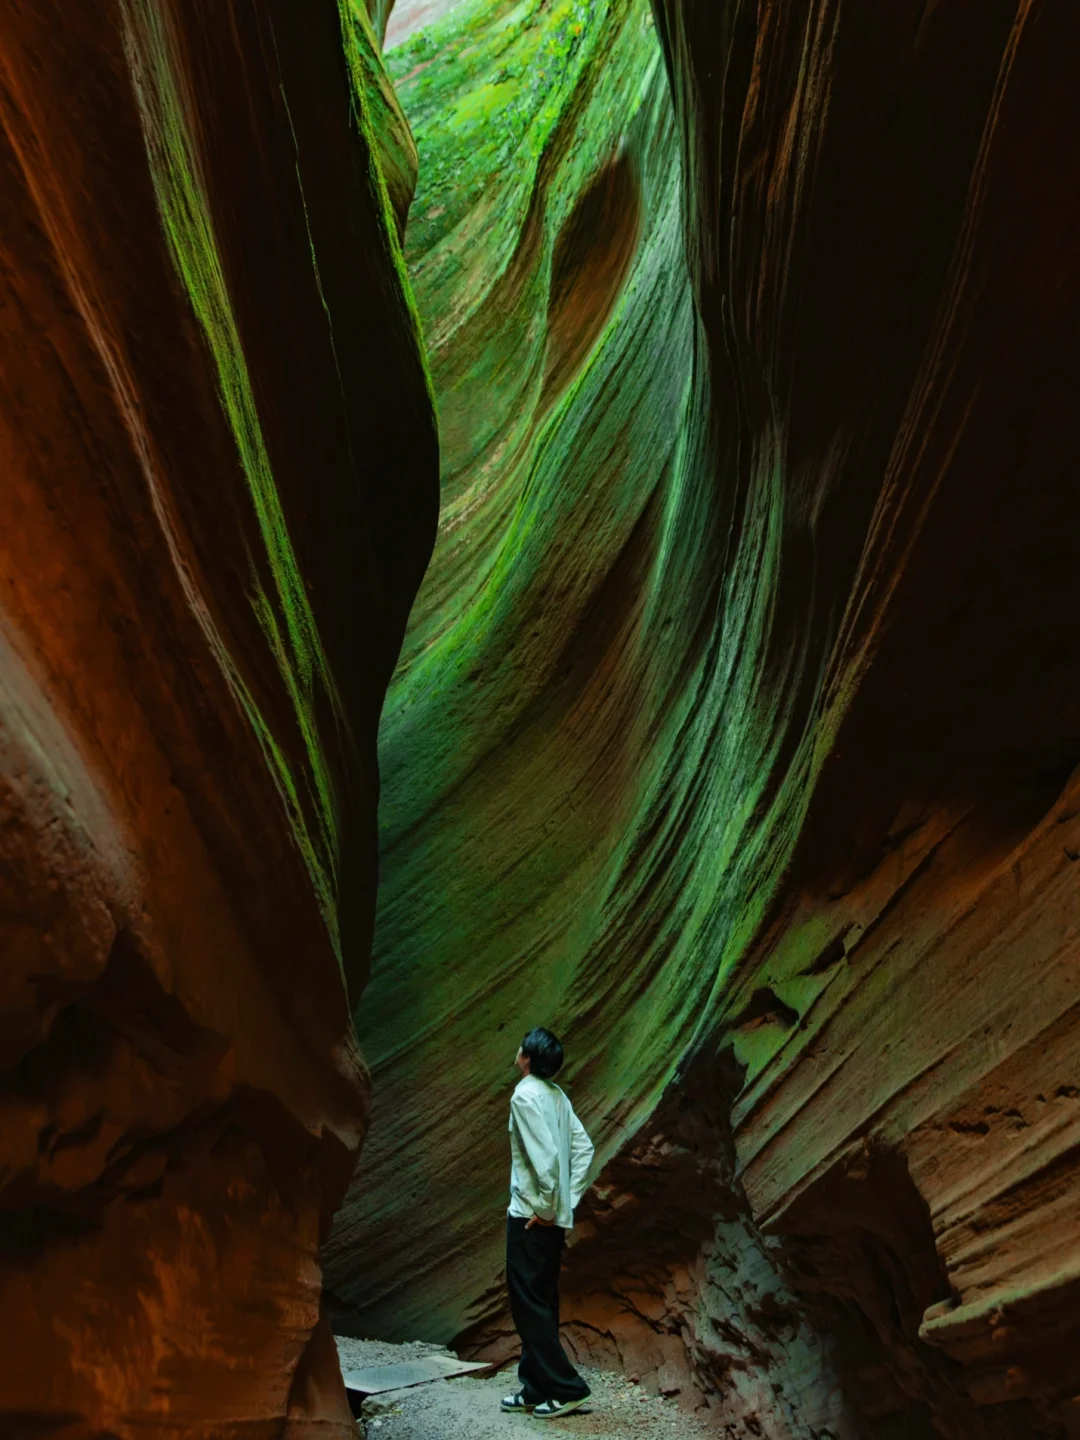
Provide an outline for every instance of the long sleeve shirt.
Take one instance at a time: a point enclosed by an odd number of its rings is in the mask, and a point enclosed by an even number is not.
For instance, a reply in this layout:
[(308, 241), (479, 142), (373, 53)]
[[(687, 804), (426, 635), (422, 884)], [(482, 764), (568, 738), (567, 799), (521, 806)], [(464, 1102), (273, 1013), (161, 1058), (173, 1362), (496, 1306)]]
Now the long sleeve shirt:
[(588, 1169), (595, 1149), (565, 1093), (552, 1081), (526, 1074), (513, 1090), (510, 1106), (511, 1198), (508, 1213), (512, 1216), (548, 1220), (568, 1231), (573, 1226), (573, 1213), (586, 1187)]

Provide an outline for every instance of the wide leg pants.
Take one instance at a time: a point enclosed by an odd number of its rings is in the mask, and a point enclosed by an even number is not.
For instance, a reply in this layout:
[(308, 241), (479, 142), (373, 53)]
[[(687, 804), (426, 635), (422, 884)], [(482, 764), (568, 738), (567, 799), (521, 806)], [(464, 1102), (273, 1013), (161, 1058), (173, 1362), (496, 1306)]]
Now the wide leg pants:
[(506, 1273), (511, 1313), (523, 1347), (518, 1372), (525, 1401), (533, 1405), (552, 1398), (563, 1402), (588, 1396), (589, 1387), (568, 1359), (560, 1341), (558, 1281), (565, 1233), (561, 1227), (536, 1225), (526, 1229), (526, 1219), (508, 1215)]

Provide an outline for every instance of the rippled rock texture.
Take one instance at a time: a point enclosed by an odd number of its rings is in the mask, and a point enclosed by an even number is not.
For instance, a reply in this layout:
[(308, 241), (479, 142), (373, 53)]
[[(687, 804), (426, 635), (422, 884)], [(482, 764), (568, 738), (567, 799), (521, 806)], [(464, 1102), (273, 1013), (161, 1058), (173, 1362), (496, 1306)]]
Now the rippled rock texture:
[[(686, 1076), (718, 1066), (714, 1142), (695, 1140), (729, 1198), (652, 1206), (675, 1227), (696, 1211), (691, 1244), (641, 1276), (626, 1255), (649, 1215), (627, 1200), (578, 1249), (582, 1325), (608, 1253), (612, 1307), (597, 1331), (619, 1346), (643, 1325), (678, 1338), (736, 1434), (1017, 1436), (1077, 1434), (1080, 1303), (1078, 1000), (1080, 682), (1074, 558), (1078, 516), (1078, 125), (1071, 78), (1080, 14), (1062, 0), (867, 7), (845, 3), (607, 2), (460, 6), (393, 52), (398, 91), (418, 137), (421, 182), (406, 246), (430, 345), (444, 436), (444, 520), (384, 719), (386, 792), (375, 977), (358, 1018), (375, 1077), (375, 1119), (364, 1168), (330, 1246), (335, 1286), (357, 1326), (442, 1337), (497, 1334), (507, 1098), (516, 1039), (532, 1022), (550, 1023), (568, 1042), (567, 1081), (607, 1168), (598, 1195), (628, 1196)], [(793, 1414), (747, 1402), (731, 1374), (785, 1369)]]
[[(668, 783), (667, 735), (681, 729), (658, 671), (676, 652), (659, 642), (683, 617), (685, 597), (657, 612), (652, 575), (680, 481), (675, 462), (692, 374), (692, 303), (681, 237), (678, 141), (663, 60), (649, 8), (635, 0), (571, 0), (515, 6), (473, 0), (389, 52), (389, 64), (420, 149), (420, 180), (405, 246), (439, 397), (443, 498), (439, 537), (383, 717), (380, 902), (373, 980), (356, 1015), (378, 1107), (353, 1198), (340, 1218), (328, 1254), (333, 1288), (363, 1332), (453, 1336), (475, 1317), (478, 1278), (495, 1284), (505, 1203), (507, 1096), (517, 1042), (538, 1007), (569, 1032), (572, 1074), (606, 1146), (647, 1114), (671, 1074), (672, 1047), (689, 1037), (713, 976), (690, 964), (680, 985), (661, 902), (639, 904), (657, 853), (668, 848), (653, 806)], [(673, 871), (670, 899), (694, 900)]]
[(0, 23), (0, 148), (3, 525), (0, 529), (0, 882), (3, 956), (0, 1019), (0, 1431), (11, 1436), (256, 1436), (354, 1434), (321, 1304), (317, 1245), (345, 1188), (366, 1123), (368, 1083), (349, 1017), (368, 970), (375, 879), (376, 723), (412, 599), (434, 540), (438, 462), (432, 408), (390, 207), (362, 80), (371, 22), (351, 3), (299, 6), (267, 0), (119, 0), (103, 5), (38, 1), (5, 7)]

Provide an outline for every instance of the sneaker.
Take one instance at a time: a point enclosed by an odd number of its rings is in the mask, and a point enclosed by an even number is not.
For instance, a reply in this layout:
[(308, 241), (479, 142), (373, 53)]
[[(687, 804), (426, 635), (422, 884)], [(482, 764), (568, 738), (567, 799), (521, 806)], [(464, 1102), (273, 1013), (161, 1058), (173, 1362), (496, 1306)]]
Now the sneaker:
[(511, 1413), (526, 1413), (535, 1411), (535, 1405), (525, 1401), (522, 1392), (503, 1397), (500, 1410)]
[(549, 1419), (556, 1418), (574, 1411), (584, 1404), (588, 1396), (563, 1402), (553, 1399), (546, 1400), (534, 1408), (533, 1413), (535, 1418)]

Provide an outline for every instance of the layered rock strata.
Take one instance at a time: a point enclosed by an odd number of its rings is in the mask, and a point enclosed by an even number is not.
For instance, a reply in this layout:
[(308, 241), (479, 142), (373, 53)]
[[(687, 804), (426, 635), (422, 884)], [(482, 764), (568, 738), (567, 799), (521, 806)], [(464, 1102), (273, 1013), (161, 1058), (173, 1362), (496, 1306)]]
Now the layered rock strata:
[(715, 1032), (746, 1070), (731, 1115), (742, 1183), (758, 1223), (790, 1240), (808, 1293), (857, 1319), (898, 1387), (877, 1427), (922, 1422), (949, 1436), (1074, 1432), (1077, 1243), (1076, 1067), (1078, 894), (1072, 870), (1080, 723), (1066, 553), (1078, 519), (1075, 335), (1077, 196), (1063, 184), (1078, 133), (1062, 56), (1080, 35), (1070, 6), (1007, 4), (981, 12), (901, 7), (871, 24), (843, 7), (745, 9), (671, 4), (661, 14), (683, 131), (695, 290), (710, 350), (710, 420), (698, 419), (711, 473), (732, 476), (742, 490), (733, 511), (744, 534), (755, 495), (780, 485), (780, 583), (776, 586), (764, 691), (793, 712), (771, 814), (780, 822), (798, 793), (799, 836), (758, 938), (733, 961)]
[[(930, 7), (663, 0), (655, 14), (669, 90), (658, 87), (650, 11), (614, 2), (597, 8), (463, 6), (395, 51), (399, 93), (419, 135), (421, 201), (408, 238), (444, 422), (445, 527), (416, 611), (383, 728), (388, 779), (375, 981), (359, 1020), (377, 1080), (369, 1169), (347, 1205), (330, 1258), (353, 1323), (448, 1338), (497, 1326), (506, 1090), (518, 1035), (539, 1020), (565, 1035), (568, 1086), (615, 1180), (648, 1140), (661, 1097), (697, 1066), (723, 1062), (731, 1133), (730, 1193), (651, 1293), (654, 1309), (688, 1266), (678, 1325), (699, 1376), (740, 1435), (726, 1349), (700, 1318), (729, 1264), (715, 1217), (738, 1213), (791, 1313), (791, 1345), (817, 1357), (804, 1385), (826, 1434), (988, 1436), (1076, 1434), (1077, 1224), (1077, 766), (1080, 729), (1071, 557), (1077, 526), (1077, 194), (1070, 180), (1078, 130), (1069, 72), (1080, 16), (1061, 0)], [(808, 1433), (775, 1409), (748, 1418), (771, 1435)], [(755, 1322), (731, 1322), (750, 1348), (768, 1348)], [(670, 190), (680, 176), (685, 235)]]
[(370, 112), (357, 75), (349, 6), (252, 0), (115, 0), (107, 5), (8, 5), (0, 18), (0, 184), (3, 194), (0, 594), (0, 1110), (0, 1430), (13, 1436), (354, 1434), (321, 1304), (317, 1247), (347, 1182), (366, 1123), (368, 1082), (349, 1018), (369, 963), (375, 877), (376, 727), (384, 691), (435, 530), (438, 465), (432, 408)]
[[(356, 1020), (375, 1077), (375, 1119), (358, 1179), (326, 1253), (332, 1287), (356, 1332), (451, 1337), (475, 1318), (475, 1285), (499, 1269), (499, 1209), (505, 1192), (506, 1108), (516, 1046), (539, 1001), (557, 1024), (575, 1015), (571, 1072), (591, 1054), (592, 1120), (605, 1108), (612, 1135), (634, 1126), (669, 1079), (671, 1043), (662, 1010), (633, 1002), (664, 975), (663, 943), (622, 872), (650, 863), (633, 816), (649, 785), (662, 783), (663, 746), (641, 767), (648, 723), (661, 715), (640, 705), (666, 615), (652, 613), (650, 577), (691, 376), (692, 308), (682, 246), (677, 132), (650, 10), (635, 0), (563, 0), (557, 5), (464, 4), (390, 53), (389, 64), (418, 141), (421, 177), (405, 244), (439, 399), (443, 495), (439, 540), (415, 609), (381, 732), (383, 778), (380, 910), (373, 977)], [(672, 1026), (688, 1033), (712, 978), (700, 970), (669, 990)]]

